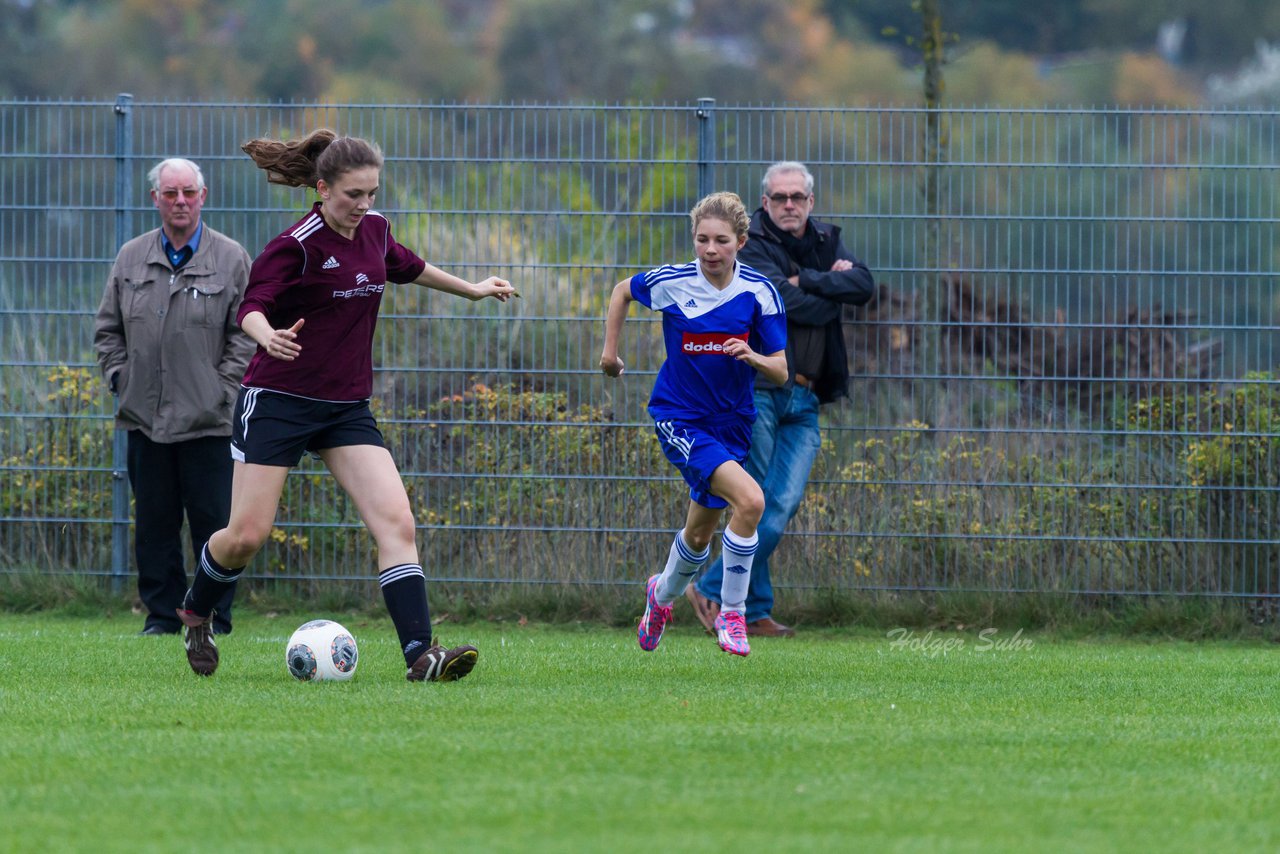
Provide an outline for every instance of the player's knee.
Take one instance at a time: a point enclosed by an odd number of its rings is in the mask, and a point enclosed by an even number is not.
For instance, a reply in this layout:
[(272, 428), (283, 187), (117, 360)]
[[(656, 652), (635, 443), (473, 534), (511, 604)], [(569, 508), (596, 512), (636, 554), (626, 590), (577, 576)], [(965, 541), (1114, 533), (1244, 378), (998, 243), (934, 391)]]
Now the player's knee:
[(251, 524), (232, 525), (225, 529), (219, 543), (220, 548), (226, 553), (227, 559), (226, 564), (230, 566), (241, 566), (249, 562), (263, 546), (270, 534), (271, 525)]
[(758, 488), (746, 491), (733, 505), (733, 512), (736, 517), (751, 523), (753, 527), (758, 524), (764, 512), (765, 506), (765, 499), (762, 491)]
[(398, 545), (411, 544), (416, 541), (416, 521), (410, 508), (407, 506), (402, 509), (389, 515), (382, 526), (383, 534), (389, 542)]
[(690, 530), (687, 526), (682, 533), (682, 538), (691, 551), (697, 553), (701, 553), (707, 549), (715, 532), (714, 526), (705, 530), (698, 529)]

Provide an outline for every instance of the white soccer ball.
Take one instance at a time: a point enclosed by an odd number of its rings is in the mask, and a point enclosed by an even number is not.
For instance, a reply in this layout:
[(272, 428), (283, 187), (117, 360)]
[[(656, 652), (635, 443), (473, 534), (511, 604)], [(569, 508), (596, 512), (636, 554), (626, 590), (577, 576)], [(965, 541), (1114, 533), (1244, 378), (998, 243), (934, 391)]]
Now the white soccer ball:
[(286, 664), (291, 675), (302, 681), (337, 680), (348, 680), (354, 675), (358, 662), (357, 645), (353, 635), (337, 622), (322, 619), (310, 621), (299, 627), (290, 637), (286, 647)]

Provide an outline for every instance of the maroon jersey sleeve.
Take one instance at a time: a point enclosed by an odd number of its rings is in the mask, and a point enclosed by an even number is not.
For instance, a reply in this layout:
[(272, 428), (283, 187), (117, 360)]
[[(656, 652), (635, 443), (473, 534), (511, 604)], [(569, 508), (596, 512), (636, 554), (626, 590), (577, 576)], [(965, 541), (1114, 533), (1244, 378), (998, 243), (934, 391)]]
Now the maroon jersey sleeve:
[(237, 323), (241, 322), (251, 311), (261, 311), (274, 326), (281, 325), (275, 316), (280, 296), (301, 281), (306, 271), (306, 254), (302, 244), (286, 233), (270, 241), (253, 263), (245, 296), (237, 315)]
[(413, 282), (419, 277), (425, 268), (426, 262), (413, 252), (396, 241), (392, 234), (388, 223), (386, 234), (387, 249), (384, 254), (386, 267), (386, 276), (388, 281), (400, 284)]

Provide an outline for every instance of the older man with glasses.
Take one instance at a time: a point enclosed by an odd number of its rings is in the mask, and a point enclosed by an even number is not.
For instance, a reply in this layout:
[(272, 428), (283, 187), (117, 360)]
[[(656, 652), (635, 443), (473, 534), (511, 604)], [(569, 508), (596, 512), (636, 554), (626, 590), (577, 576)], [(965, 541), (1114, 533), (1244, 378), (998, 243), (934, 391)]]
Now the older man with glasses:
[[(747, 633), (759, 636), (792, 636), (795, 630), (773, 619), (774, 600), (770, 572), (770, 557), (799, 505), (821, 442), (818, 407), (848, 395), (847, 354), (841, 327), (842, 306), (866, 304), (874, 293), (874, 280), (868, 268), (843, 246), (839, 227), (812, 219), (814, 178), (803, 162), (785, 161), (770, 165), (763, 178), (762, 206), (753, 213), (747, 242), (737, 258), (770, 278), (783, 300), (787, 317), (789, 382), (780, 388), (757, 381), (753, 395), (758, 415), (753, 427), (752, 444), (745, 468), (762, 486), (767, 506), (757, 529), (759, 538), (746, 603)], [(686, 592), (701, 623), (711, 632), (718, 611), (723, 565), (719, 559)]]
[[(135, 501), (135, 549), (139, 596), (146, 612), (142, 635), (177, 634), (182, 627), (177, 614), (188, 586), (181, 537), (185, 514), (195, 550), (228, 521), (233, 467), (230, 446), (232, 408), (255, 342), (239, 330), (235, 318), (247, 283), (251, 259), (242, 245), (204, 224), (201, 211), (209, 193), (199, 166), (188, 159), (172, 158), (158, 163), (149, 174), (151, 199), (160, 216), (160, 226), (126, 242), (115, 259), (96, 318), (94, 343), (104, 378), (117, 400), (116, 425), (127, 431), (127, 470)], [(215, 632), (230, 632), (232, 590), (219, 605)]]

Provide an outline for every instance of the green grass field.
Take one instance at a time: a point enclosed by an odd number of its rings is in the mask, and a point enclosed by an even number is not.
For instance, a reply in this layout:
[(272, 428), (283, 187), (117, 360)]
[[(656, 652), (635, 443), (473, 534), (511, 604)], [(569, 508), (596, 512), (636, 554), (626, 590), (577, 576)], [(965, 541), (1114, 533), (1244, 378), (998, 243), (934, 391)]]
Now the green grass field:
[(654, 654), (639, 651), (632, 630), (482, 623), (438, 627), (445, 642), (475, 642), (482, 650), (477, 671), (458, 684), (408, 684), (388, 621), (336, 614), (358, 637), (362, 660), (349, 683), (297, 684), (283, 664), (285, 639), (303, 618), (243, 614), (234, 634), (222, 640), (223, 667), (209, 680), (189, 673), (178, 637), (138, 638), (134, 619), (0, 614), (0, 850), (9, 851), (719, 851), (1273, 851), (1280, 845), (1279, 649), (1259, 642), (1084, 641), (1032, 635), (962, 633), (809, 631), (792, 640), (757, 639), (750, 659), (731, 658), (686, 624), (674, 627)]

